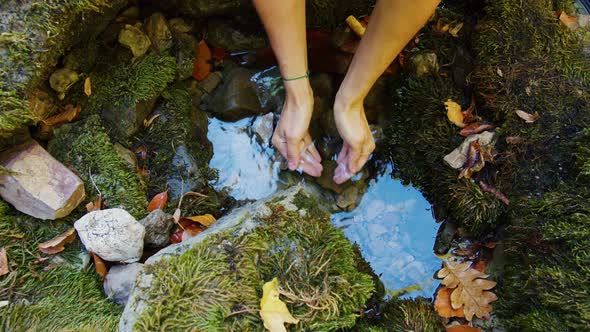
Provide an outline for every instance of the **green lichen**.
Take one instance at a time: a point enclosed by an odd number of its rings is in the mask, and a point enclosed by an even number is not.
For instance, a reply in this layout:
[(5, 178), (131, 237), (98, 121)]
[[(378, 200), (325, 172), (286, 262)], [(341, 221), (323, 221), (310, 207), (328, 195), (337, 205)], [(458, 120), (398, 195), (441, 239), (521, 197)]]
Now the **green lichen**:
[(138, 175), (117, 154), (98, 116), (94, 115), (82, 122), (76, 122), (65, 125), (55, 131), (55, 137), (49, 142), (48, 151), (57, 159), (73, 168), (85, 183), (85, 188), (89, 199), (94, 199), (98, 194), (95, 185), (102, 195), (103, 205), (110, 208), (120, 207), (127, 210), (130, 214), (139, 219), (146, 214), (147, 199), (145, 191)]
[(341, 231), (334, 228), (326, 215), (316, 210), (317, 214), (307, 210), (307, 217), (302, 219), (298, 212), (288, 211), (279, 204), (270, 203), (271, 215), (255, 221), (260, 224), (252, 233), (241, 235), (233, 234), (231, 230), (211, 237), (180, 256), (158, 262), (147, 267), (147, 272), (154, 275), (154, 282), (148, 294), (148, 309), (142, 313), (135, 326), (136, 330), (145, 331), (164, 329), (173, 331), (194, 328), (204, 331), (245, 331), (260, 330), (263, 326), (258, 312), (263, 283), (277, 276), (290, 312), (301, 320), (293, 330), (304, 330), (326, 331), (353, 326), (360, 309), (373, 291), (373, 284), (370, 277), (356, 270), (353, 248)]

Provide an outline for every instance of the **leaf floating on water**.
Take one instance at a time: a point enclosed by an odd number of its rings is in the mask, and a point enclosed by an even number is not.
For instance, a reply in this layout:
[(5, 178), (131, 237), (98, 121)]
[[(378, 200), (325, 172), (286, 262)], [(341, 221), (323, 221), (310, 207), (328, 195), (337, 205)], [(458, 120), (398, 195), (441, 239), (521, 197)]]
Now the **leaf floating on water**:
[(470, 267), (471, 263), (467, 262), (462, 264), (452, 265), (446, 262), (443, 268), (437, 274), (438, 278), (443, 279), (441, 283), (449, 288), (453, 289), (451, 296), (451, 308), (458, 309), (464, 306), (464, 311), (465, 317), (468, 321), (472, 320), (474, 315), (480, 318), (487, 316), (492, 310), (490, 303), (497, 300), (497, 296), (489, 290), (496, 286), (496, 282), (485, 279), (489, 276)]
[(193, 62), (193, 76), (197, 81), (201, 81), (208, 77), (212, 69), (212, 55), (208, 45), (203, 39), (197, 45), (197, 56)]
[(108, 272), (107, 268), (104, 262), (97, 254), (90, 252), (91, 257), (92, 256), (95, 268), (96, 273), (104, 280)]
[(460, 31), (463, 27), (464, 23), (462, 22), (456, 25), (452, 28), (448, 30), (449, 34), (456, 38), (458, 38), (459, 33)]
[(91, 85), (91, 81), (90, 77), (88, 77), (85, 79), (84, 86), (84, 93), (87, 95), (85, 96), (90, 96), (92, 92)]
[(494, 195), (495, 196), (506, 205), (510, 205), (510, 202), (508, 198), (496, 188), (493, 185), (484, 183), (483, 181), (479, 181), (479, 184), (482, 190), (482, 191), (490, 193)]
[(538, 120), (539, 116), (538, 112), (535, 112), (535, 114), (531, 114), (521, 110), (517, 110), (516, 113), (521, 119), (525, 120), (526, 123), (533, 123)]
[(46, 254), (55, 254), (63, 251), (65, 245), (74, 241), (77, 235), (75, 228), (72, 228), (63, 233), (58, 235), (50, 240), (49, 240), (38, 245), (39, 250)]
[(209, 214), (205, 214), (205, 215), (196, 216), (183, 218), (183, 219), (187, 219), (200, 224), (206, 227), (208, 227), (216, 221), (216, 219), (213, 215)]
[(167, 190), (154, 196), (150, 202), (147, 208), (147, 212), (151, 212), (157, 209), (159, 209), (163, 210), (167, 202), (168, 198)]
[(468, 325), (454, 325), (456, 326), (448, 327), (446, 328), (446, 332), (483, 332), (481, 329), (472, 327)]
[(463, 128), (467, 125), (464, 123), (464, 115), (459, 104), (451, 100), (447, 100), (449, 101), (444, 102), (444, 104), (447, 110), (447, 116), (450, 122), (461, 128)]
[(265, 328), (272, 332), (286, 332), (285, 323), (296, 324), (300, 321), (294, 318), (289, 311), (286, 305), (279, 297), (279, 292), (277, 288), (278, 282), (276, 276), (272, 281), (268, 282), (263, 285), (263, 295), (260, 304), (261, 309), (260, 314), (263, 320)]
[(448, 318), (453, 317), (460, 317), (460, 318), (464, 317), (463, 307), (455, 309), (451, 306), (451, 302), (450, 297), (453, 289), (445, 287), (441, 287), (438, 291), (436, 297), (434, 305), (435, 311), (442, 317)]
[(460, 135), (466, 137), (471, 135), (480, 133), (484, 131), (493, 129), (496, 127), (492, 125), (484, 123), (477, 122), (471, 124), (464, 128), (460, 131)]
[(8, 274), (10, 271), (8, 263), (8, 259), (6, 250), (3, 246), (1, 249), (0, 247), (0, 276), (2, 276)]

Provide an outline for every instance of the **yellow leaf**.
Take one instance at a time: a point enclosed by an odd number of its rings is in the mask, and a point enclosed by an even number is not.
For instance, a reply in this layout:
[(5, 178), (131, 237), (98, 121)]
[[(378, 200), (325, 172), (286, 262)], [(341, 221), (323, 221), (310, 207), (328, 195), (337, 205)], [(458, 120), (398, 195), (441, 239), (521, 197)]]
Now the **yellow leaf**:
[(216, 221), (215, 217), (213, 215), (209, 214), (207, 214), (203, 215), (190, 217), (185, 217), (185, 219), (188, 219), (194, 222), (196, 222), (206, 227), (208, 227)]
[(450, 122), (451, 122), (461, 128), (463, 128), (467, 125), (463, 122), (464, 118), (464, 114), (462, 113), (461, 106), (455, 102), (451, 100), (449, 100), (444, 103), (447, 110), (447, 116)]
[(90, 77), (88, 77), (85, 79), (84, 86), (84, 93), (88, 96), (92, 95), (91, 94), (91, 81)]
[(456, 25), (452, 28), (448, 30), (449, 34), (456, 38), (458, 37), (459, 32), (463, 27), (464, 23), (462, 22)]
[(365, 33), (366, 29), (362, 25), (354, 16), (351, 15), (347, 17), (345, 21), (348, 25), (357, 35), (357, 36), (362, 37)]
[(263, 295), (260, 304), (261, 308), (260, 315), (263, 319), (265, 328), (272, 332), (285, 332), (287, 331), (283, 323), (297, 324), (299, 320), (294, 318), (290, 313), (285, 303), (279, 299), (279, 293), (277, 289), (278, 281), (276, 277), (273, 280), (264, 284), (263, 289)]

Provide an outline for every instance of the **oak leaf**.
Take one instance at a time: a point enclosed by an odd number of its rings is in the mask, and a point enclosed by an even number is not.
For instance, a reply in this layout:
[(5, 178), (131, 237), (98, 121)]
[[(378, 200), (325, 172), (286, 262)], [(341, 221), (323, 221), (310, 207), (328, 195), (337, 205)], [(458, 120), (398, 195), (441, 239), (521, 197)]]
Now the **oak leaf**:
[(208, 77), (212, 69), (212, 55), (209, 47), (205, 41), (201, 40), (197, 45), (197, 56), (193, 62), (193, 76), (197, 81), (201, 81)]
[(63, 251), (65, 245), (74, 241), (77, 235), (75, 228), (72, 227), (64, 233), (60, 234), (53, 238), (38, 245), (39, 250), (46, 254), (55, 254)]
[(10, 271), (8, 263), (8, 259), (6, 250), (3, 246), (1, 249), (0, 247), (0, 276), (2, 276), (9, 273)]
[(203, 215), (190, 217), (186, 217), (183, 219), (188, 219), (194, 222), (196, 222), (206, 227), (208, 227), (216, 221), (216, 219), (213, 215), (209, 214), (208, 214)]
[(276, 276), (272, 281), (268, 282), (263, 285), (263, 295), (260, 304), (261, 309), (260, 314), (263, 320), (265, 328), (272, 332), (287, 332), (284, 323), (296, 324), (300, 321), (292, 316), (284, 302), (279, 299), (279, 292), (277, 288), (278, 282)]
[(450, 297), (453, 289), (445, 287), (441, 287), (438, 291), (435, 300), (434, 307), (439, 316), (447, 318), (454, 317), (464, 317), (463, 307), (456, 309), (451, 306), (451, 302)]
[(166, 190), (154, 196), (150, 202), (147, 208), (147, 212), (151, 212), (157, 209), (164, 209), (168, 199), (168, 195)]
[(437, 274), (438, 278), (443, 279), (441, 283), (449, 288), (454, 289), (451, 295), (451, 308), (458, 309), (463, 305), (465, 317), (468, 321), (472, 320), (474, 315), (480, 318), (482, 318), (489, 314), (492, 310), (490, 303), (498, 299), (494, 293), (488, 291), (496, 286), (496, 282), (484, 279), (489, 276), (472, 268), (470, 262), (453, 265), (445, 263), (443, 268)]

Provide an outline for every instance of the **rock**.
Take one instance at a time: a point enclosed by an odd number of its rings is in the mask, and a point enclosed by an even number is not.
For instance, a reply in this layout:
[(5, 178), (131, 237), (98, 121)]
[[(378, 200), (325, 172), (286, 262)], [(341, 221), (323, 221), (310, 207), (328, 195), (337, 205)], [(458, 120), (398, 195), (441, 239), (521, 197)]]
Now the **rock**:
[(352, 186), (347, 188), (340, 194), (336, 198), (336, 205), (343, 210), (348, 211), (353, 211), (360, 202), (362, 195), (358, 186)]
[(143, 251), (145, 228), (132, 216), (125, 210), (118, 208), (100, 210), (91, 212), (85, 215), (74, 223), (74, 225), (82, 242), (85, 246), (87, 250), (96, 254), (106, 261), (119, 262), (135, 262), (140, 259)]
[(139, 263), (131, 263), (133, 264), (121, 265), (112, 266), (105, 278), (103, 285), (104, 292), (108, 299), (112, 300), (120, 305), (126, 305), (130, 292), (135, 282), (136, 278), (143, 269), (143, 264)]
[(200, 165), (192, 153), (190, 153), (184, 144), (175, 148), (175, 153), (172, 159), (170, 176), (167, 180), (166, 185), (169, 189), (168, 193), (170, 200), (175, 200), (180, 198), (186, 191), (198, 191), (203, 185), (203, 184), (196, 175)]
[(277, 66), (273, 66), (269, 68), (254, 74), (250, 80), (255, 83), (257, 87), (256, 92), (262, 108), (275, 111), (280, 111), (284, 103), (285, 97), (285, 93), (282, 78), (279, 70)]
[(1, 165), (13, 174), (0, 176), (0, 196), (20, 211), (39, 219), (48, 219), (52, 220), (65, 217), (83, 201), (85, 197), (84, 184), (75, 174), (56, 160), (35, 141), (31, 142), (14, 150), (10, 150), (0, 155)]
[(259, 141), (263, 147), (268, 147), (270, 143), (274, 130), (274, 113), (271, 112), (256, 118), (253, 123), (251, 127), (252, 131), (256, 136)]
[(150, 99), (152, 100), (138, 102), (135, 104), (129, 100), (119, 108), (113, 105), (105, 105), (102, 115), (104, 123), (111, 131), (110, 135), (120, 142), (126, 142), (129, 138), (138, 132), (143, 126), (143, 122), (147, 117), (153, 111), (157, 98)]
[(420, 76), (424, 76), (438, 73), (439, 69), (438, 59), (436, 53), (432, 52), (423, 52), (417, 54), (412, 57), (411, 62), (411, 66), (413, 71), (415, 75)]
[(465, 138), (461, 145), (455, 149), (450, 153), (443, 158), (446, 163), (451, 167), (455, 169), (461, 169), (465, 163), (467, 156), (469, 145), (472, 141), (479, 140), (479, 144), (482, 146), (494, 146), (497, 138), (494, 132), (485, 131), (481, 133), (476, 135), (472, 135)]
[(334, 86), (332, 76), (326, 73), (318, 73), (310, 76), (310, 84), (314, 93), (314, 107), (312, 117), (312, 122), (315, 124), (319, 124), (319, 127), (324, 135), (332, 137), (339, 137), (334, 118), (333, 109), (334, 93)]
[(169, 0), (165, 1), (155, 0), (142, 1), (142, 3), (152, 4), (167, 10), (177, 12), (182, 14), (186, 14), (191, 17), (202, 18), (213, 16), (226, 16), (231, 17), (231, 15), (242, 13), (246, 8), (254, 15), (254, 10), (251, 1), (239, 0), (193, 0), (189, 1), (183, 0)]
[(65, 93), (73, 84), (77, 82), (79, 78), (78, 74), (74, 71), (70, 69), (66, 68), (61, 68), (52, 73), (49, 80), (50, 85), (52, 89), (57, 92), (62, 100)]
[(217, 87), (222, 81), (223, 75), (218, 71), (214, 71), (209, 74), (204, 80), (198, 83), (198, 87), (206, 93), (211, 94)]
[(185, 21), (184, 19), (180, 18), (173, 18), (169, 20), (168, 25), (171, 31), (182, 33), (188, 33), (192, 30), (192, 26)]
[(264, 113), (264, 110), (261, 105), (256, 92), (257, 87), (254, 81), (250, 81), (255, 71), (245, 68), (239, 67), (230, 71), (222, 86), (215, 90), (211, 102), (210, 108), (214, 116), (224, 121), (229, 121), (233, 122), (241, 119), (247, 117)]
[(267, 42), (263, 34), (248, 33), (235, 28), (236, 24), (230, 20), (226, 19), (212, 19), (208, 21), (207, 29), (207, 42), (214, 47), (222, 48), (230, 52), (238, 52), (261, 49), (267, 46)]
[(153, 13), (146, 21), (144, 27), (147, 34), (151, 42), (151, 45), (155, 50), (160, 52), (169, 48), (172, 46), (172, 35), (168, 26), (165, 18), (163, 14), (159, 13)]
[(114, 147), (115, 151), (119, 157), (123, 160), (128, 164), (129, 164), (130, 168), (135, 170), (135, 167), (136, 169), (138, 163), (136, 154), (124, 147), (120, 144), (115, 142)]
[(135, 58), (139, 57), (145, 54), (151, 45), (150, 38), (140, 29), (141, 25), (138, 23), (136, 26), (126, 24), (123, 30), (121, 30), (118, 37), (118, 41), (124, 46), (131, 50)]
[(367, 121), (372, 124), (381, 123), (383, 118), (386, 118), (387, 112), (391, 110), (391, 106), (394, 103), (392, 99), (393, 91), (388, 84), (387, 78), (379, 78), (372, 87), (364, 100), (365, 116), (367, 117)]
[(78, 45), (69, 51), (65, 56), (63, 60), (64, 67), (78, 72), (88, 73), (92, 71), (92, 69), (96, 62), (98, 53), (101, 51), (99, 43), (93, 41), (86, 43)]
[(152, 247), (165, 247), (168, 243), (170, 234), (174, 225), (174, 218), (170, 215), (159, 209), (157, 209), (138, 222), (145, 227), (144, 245)]

